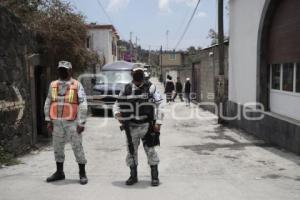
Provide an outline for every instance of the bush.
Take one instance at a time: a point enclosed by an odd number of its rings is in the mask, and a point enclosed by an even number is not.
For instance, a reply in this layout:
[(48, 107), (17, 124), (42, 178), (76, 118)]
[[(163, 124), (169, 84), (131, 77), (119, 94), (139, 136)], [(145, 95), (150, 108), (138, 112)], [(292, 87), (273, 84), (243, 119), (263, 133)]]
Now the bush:
[(46, 59), (48, 64), (55, 68), (59, 60), (66, 60), (71, 61), (75, 71), (78, 72), (84, 71), (86, 67), (100, 62), (97, 54), (86, 49), (85, 45), (87, 34), (87, 29), (85, 23), (85, 17), (81, 14), (76, 12), (74, 8), (70, 4), (60, 0), (2, 0), (1, 4), (9, 9), (18, 16), (22, 21), (36, 36), (39, 48), (38, 51)]

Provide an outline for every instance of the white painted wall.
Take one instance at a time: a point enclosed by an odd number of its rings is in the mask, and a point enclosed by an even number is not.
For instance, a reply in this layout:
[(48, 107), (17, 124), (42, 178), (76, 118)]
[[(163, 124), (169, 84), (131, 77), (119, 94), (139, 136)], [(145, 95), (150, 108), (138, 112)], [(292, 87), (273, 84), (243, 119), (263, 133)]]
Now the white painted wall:
[(171, 76), (173, 81), (176, 82), (178, 75), (178, 71), (174, 70), (171, 70), (166, 73), (166, 77), (165, 77), (166, 79), (168, 74), (169, 75)]
[[(237, 103), (244, 104), (248, 102), (256, 102), (257, 71), (257, 51), (258, 31), (262, 12), (265, 4), (265, 0), (230, 0), (230, 29), (229, 34), (230, 34), (229, 57), (229, 100)], [(270, 104), (271, 112), (275, 113), (298, 120), (300, 120), (300, 94), (291, 93), (275, 90), (271, 90), (270, 95)]]
[(275, 113), (289, 117), (300, 121), (300, 94), (291, 93), (282, 91), (271, 90), (270, 95), (270, 103), (271, 111)]
[(229, 55), (229, 100), (238, 103), (244, 104), (248, 102), (256, 102), (256, 85), (257, 80), (256, 76), (257, 70), (257, 50), (258, 32), (260, 21), (261, 14), (264, 6), (265, 0), (230, 0), (230, 27), (229, 32), (230, 36)]
[(112, 39), (113, 41), (112, 31), (108, 29), (89, 29), (88, 31), (88, 35), (91, 36), (92, 40), (91, 49), (95, 51), (100, 55), (104, 55), (106, 63), (106, 64), (111, 63), (116, 61), (116, 57), (112, 55)]

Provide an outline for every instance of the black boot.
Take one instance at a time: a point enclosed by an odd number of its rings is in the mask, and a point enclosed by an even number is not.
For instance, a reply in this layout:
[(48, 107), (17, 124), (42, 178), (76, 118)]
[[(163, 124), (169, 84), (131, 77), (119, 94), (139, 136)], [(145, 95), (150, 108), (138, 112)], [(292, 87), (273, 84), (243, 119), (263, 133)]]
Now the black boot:
[(158, 173), (159, 175), (158, 171), (158, 167), (157, 165), (153, 165), (152, 167), (151, 165), (151, 175), (152, 179), (151, 184), (153, 186), (158, 186), (160, 182), (159, 183)]
[(87, 179), (85, 168), (85, 164), (79, 164), (79, 170), (80, 184), (83, 185), (87, 184), (88, 182), (88, 177)]
[(52, 176), (48, 177), (46, 181), (48, 182), (52, 182), (56, 181), (63, 180), (65, 179), (65, 175), (63, 171), (63, 163), (61, 163), (57, 162), (56, 165), (57, 166), (57, 170)]
[(130, 168), (130, 176), (128, 180), (126, 181), (126, 185), (133, 185), (138, 182), (137, 173), (137, 167), (136, 165), (131, 167)]

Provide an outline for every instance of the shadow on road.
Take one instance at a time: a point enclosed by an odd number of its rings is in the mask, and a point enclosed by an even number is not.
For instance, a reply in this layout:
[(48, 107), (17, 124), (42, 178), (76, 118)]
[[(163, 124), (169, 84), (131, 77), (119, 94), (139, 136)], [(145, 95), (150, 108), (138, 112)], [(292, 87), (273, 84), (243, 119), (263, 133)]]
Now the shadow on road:
[(96, 117), (109, 118), (113, 118), (113, 114), (112, 110), (97, 109), (97, 110), (90, 111), (91, 116)]
[[(242, 130), (230, 129), (230, 127), (220, 125), (215, 127), (213, 131), (205, 131), (206, 133), (210, 133), (211, 135), (204, 138), (211, 139), (217, 141), (223, 140), (224, 141), (230, 142), (230, 144), (226, 143), (222, 144), (219, 142), (214, 143), (214, 142), (198, 145), (189, 145), (181, 146), (182, 148), (191, 150), (198, 154), (203, 155), (211, 155), (210, 152), (213, 152), (219, 149), (226, 149), (234, 151), (242, 151), (249, 147), (260, 147), (264, 149), (285, 159), (287, 159), (295, 163), (300, 166), (300, 164), (297, 158), (296, 154), (290, 153), (273, 144), (272, 144), (243, 131)], [(241, 138), (249, 142), (241, 142), (236, 139), (228, 134), (228, 130), (235, 132)], [(233, 159), (233, 157), (227, 157)]]
[(78, 184), (79, 184), (79, 179), (66, 179), (64, 180), (59, 181), (48, 183), (50, 184), (59, 186), (62, 185)]
[[(147, 188), (152, 187), (151, 184), (151, 182), (150, 181), (142, 180), (140, 181), (136, 184), (132, 186), (127, 186), (125, 183), (125, 181), (116, 181), (112, 182), (112, 184), (113, 186), (125, 189), (143, 189)], [(162, 184), (161, 182), (160, 185)]]

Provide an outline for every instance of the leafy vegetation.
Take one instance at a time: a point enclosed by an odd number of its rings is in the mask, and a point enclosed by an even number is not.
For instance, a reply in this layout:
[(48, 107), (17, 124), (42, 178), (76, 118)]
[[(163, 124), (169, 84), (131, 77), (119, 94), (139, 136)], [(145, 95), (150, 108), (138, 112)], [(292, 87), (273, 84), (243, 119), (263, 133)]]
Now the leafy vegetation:
[[(208, 34), (207, 38), (211, 39), (211, 45), (214, 46), (212, 45), (217, 45), (218, 43), (218, 34), (214, 29), (210, 29), (208, 33)], [(227, 40), (229, 40), (229, 38), (230, 37), (226, 36), (224, 38), (225, 42)]]
[(87, 67), (100, 61), (97, 54), (86, 49), (85, 45), (87, 33), (84, 16), (76, 11), (70, 4), (60, 0), (2, 0), (1, 5), (6, 7), (19, 17), (26, 26), (34, 33), (35, 33), (38, 44), (38, 50), (44, 57), (51, 66), (55, 66), (59, 60), (68, 60), (72, 63), (76, 71), (82, 71)]

